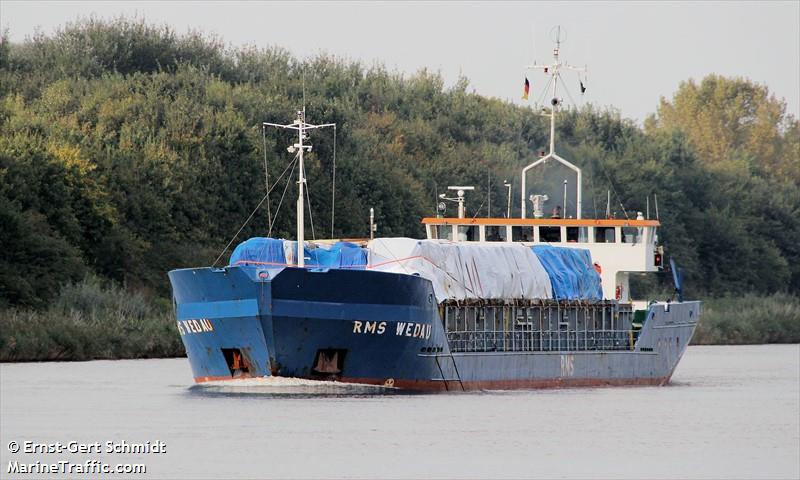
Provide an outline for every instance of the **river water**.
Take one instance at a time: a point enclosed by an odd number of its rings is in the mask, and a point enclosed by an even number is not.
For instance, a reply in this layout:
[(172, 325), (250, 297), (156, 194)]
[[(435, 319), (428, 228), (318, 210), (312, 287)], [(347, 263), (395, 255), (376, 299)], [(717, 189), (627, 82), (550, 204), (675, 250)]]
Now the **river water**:
[[(147, 472), (130, 478), (770, 478), (800, 478), (800, 345), (689, 347), (669, 386), (412, 395), (379, 394), (369, 389), (342, 391), (333, 386), (310, 387), (300, 382), (251, 382), (240, 387), (193, 387), (186, 359), (0, 364), (0, 478), (90, 478), (97, 474), (80, 475), (101, 462), (111, 466), (130, 464), (144, 465)], [(19, 465), (41, 470), (41, 464), (59, 464), (73, 474), (21, 473)], [(164, 453), (129, 453), (132, 444), (149, 442), (151, 446), (165, 444)], [(24, 453), (26, 442), (54, 450), (62, 443), (63, 453)], [(22, 451), (11, 454), (9, 442), (15, 442)], [(81, 443), (87, 453), (69, 453)]]

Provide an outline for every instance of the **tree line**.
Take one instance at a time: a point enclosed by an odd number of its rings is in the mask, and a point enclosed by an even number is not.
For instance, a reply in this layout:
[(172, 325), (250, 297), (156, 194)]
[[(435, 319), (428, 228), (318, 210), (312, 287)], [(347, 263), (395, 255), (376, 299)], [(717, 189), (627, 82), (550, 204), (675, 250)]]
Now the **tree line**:
[[(301, 60), (280, 47), (230, 47), (217, 37), (199, 33), (176, 34), (172, 29), (135, 20), (90, 20), (68, 24), (51, 35), (38, 34), (18, 44), (3, 34), (0, 51), (0, 307), (43, 309), (66, 287), (91, 276), (153, 299), (170, 297), (166, 272), (172, 268), (210, 265), (266, 193), (265, 158), (272, 184), (292, 160), (285, 147), (294, 141), (287, 133), (261, 129), (262, 122), (290, 123), (304, 100), (310, 122), (336, 123), (336, 222), (331, 226), (334, 144), (332, 132), (311, 133), (314, 150), (306, 157), (310, 204), (316, 238), (368, 236), (369, 207), (375, 208), (380, 236), (422, 236), (420, 217), (435, 215), (436, 195), (452, 184), (476, 185), (467, 214), (485, 216), (489, 197), (496, 217), (504, 212), (507, 191), (501, 180), (516, 179), (521, 168), (535, 160), (548, 143), (549, 125), (533, 109), (470, 93), (466, 77), (446, 88), (441, 75), (423, 69), (412, 76), (324, 54)], [(662, 240), (682, 267), (689, 293), (701, 296), (800, 293), (800, 124), (764, 86), (745, 79), (711, 75), (699, 81), (687, 80), (641, 126), (613, 111), (587, 107), (564, 111), (556, 127), (560, 153), (584, 170), (584, 212), (603, 216), (609, 190), (615, 210), (644, 211), (646, 199), (658, 196)], [(267, 207), (274, 221), (271, 237), (293, 238), (295, 184), (286, 175), (275, 185), (269, 199), (239, 235), (238, 240), (269, 233)]]

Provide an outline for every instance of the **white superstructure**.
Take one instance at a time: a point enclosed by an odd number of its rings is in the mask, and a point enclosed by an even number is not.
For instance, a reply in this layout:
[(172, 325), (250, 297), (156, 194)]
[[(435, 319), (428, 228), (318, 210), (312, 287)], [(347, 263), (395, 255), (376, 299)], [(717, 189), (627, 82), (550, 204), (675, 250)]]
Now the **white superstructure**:
[(493, 243), (498, 242), (518, 242), (527, 246), (545, 244), (562, 247), (587, 249), (601, 274), (604, 296), (609, 299), (616, 298), (622, 301), (630, 300), (627, 272), (654, 272), (660, 269), (662, 261), (661, 249), (657, 245), (657, 227), (661, 225), (657, 220), (597, 219), (569, 219), (551, 218), (531, 219), (511, 218), (426, 218), (422, 220), (426, 227), (427, 238), (467, 242)]

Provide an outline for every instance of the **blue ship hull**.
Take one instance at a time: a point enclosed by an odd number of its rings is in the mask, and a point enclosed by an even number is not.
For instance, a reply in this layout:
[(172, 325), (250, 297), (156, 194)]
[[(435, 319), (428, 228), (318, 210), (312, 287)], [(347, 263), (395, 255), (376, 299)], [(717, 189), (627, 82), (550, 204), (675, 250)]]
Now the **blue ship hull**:
[(196, 383), (245, 377), (282, 376), (380, 385), (413, 390), (463, 390), (608, 385), (660, 385), (667, 382), (692, 336), (700, 311), (699, 301), (651, 305), (645, 323), (630, 350), (598, 351), (522, 351), (451, 352), (439, 308), (430, 281), (417, 276), (363, 270), (238, 267), (220, 269), (204, 268), (174, 270), (169, 273), (176, 304), (177, 321)]

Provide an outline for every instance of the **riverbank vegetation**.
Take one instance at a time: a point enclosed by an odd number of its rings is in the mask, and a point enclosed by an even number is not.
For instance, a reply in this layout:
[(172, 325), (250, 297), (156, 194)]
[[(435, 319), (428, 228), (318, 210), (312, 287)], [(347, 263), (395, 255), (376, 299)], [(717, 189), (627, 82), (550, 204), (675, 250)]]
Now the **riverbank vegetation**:
[(180, 338), (176, 333), (173, 310), (169, 301), (159, 298), (149, 298), (139, 292), (128, 291), (112, 283), (93, 277), (89, 277), (80, 282), (64, 286), (59, 294), (47, 308), (37, 310), (10, 308), (4, 310), (0, 335), (0, 361), (84, 360), (99, 359), (175, 357), (185, 355)]
[(750, 293), (739, 297), (729, 297), (709, 299), (704, 302), (702, 316), (693, 340), (693, 344), (751, 344), (774, 343), (800, 343), (800, 297), (784, 293), (778, 293), (767, 296), (758, 295)]
[[(549, 128), (536, 110), (471, 93), (466, 77), (447, 87), (440, 75), (423, 70), (411, 76), (322, 54), (301, 61), (279, 47), (229, 47), (216, 37), (195, 33), (179, 35), (168, 28), (124, 19), (113, 21), (86, 20), (66, 26), (51, 36), (39, 34), (19, 44), (0, 43), (0, 360), (100, 358), (175, 355), (182, 347), (170, 316), (168, 269), (211, 264), (265, 194), (265, 157), (273, 183), (288, 164), (288, 135), (270, 130), (262, 137), (261, 122), (289, 123), (305, 97), (309, 120), (336, 123), (336, 223), (331, 224), (334, 139), (330, 132), (312, 133), (314, 151), (306, 158), (316, 237), (368, 237), (368, 210), (374, 207), (380, 236), (421, 236), (420, 217), (435, 215), (436, 195), (452, 184), (476, 185), (467, 205), (469, 215), (486, 216), (488, 205), (506, 205), (505, 178), (519, 191), (518, 171), (547, 147)], [(800, 124), (765, 87), (745, 79), (713, 76), (681, 84), (672, 98), (664, 98), (642, 127), (614, 112), (589, 106), (565, 112), (557, 127), (561, 153), (584, 169), (583, 215), (604, 216), (607, 192), (612, 192), (611, 209), (620, 217), (655, 208), (653, 194), (658, 196), (662, 241), (683, 270), (687, 296), (711, 298), (698, 342), (796, 341), (797, 310), (772, 308), (779, 303), (797, 306), (800, 279)], [(283, 190), (290, 199), (296, 186), (285, 177), (237, 239), (268, 234), (268, 218), (275, 217), (271, 237), (293, 238), (294, 218), (286, 201), (276, 216)], [(763, 310), (787, 316), (778, 332), (761, 334)], [(729, 320), (722, 305), (736, 305)], [(96, 308), (81, 303), (88, 298), (99, 302)], [(746, 306), (760, 315), (744, 316)], [(751, 328), (732, 327), (745, 321)]]

